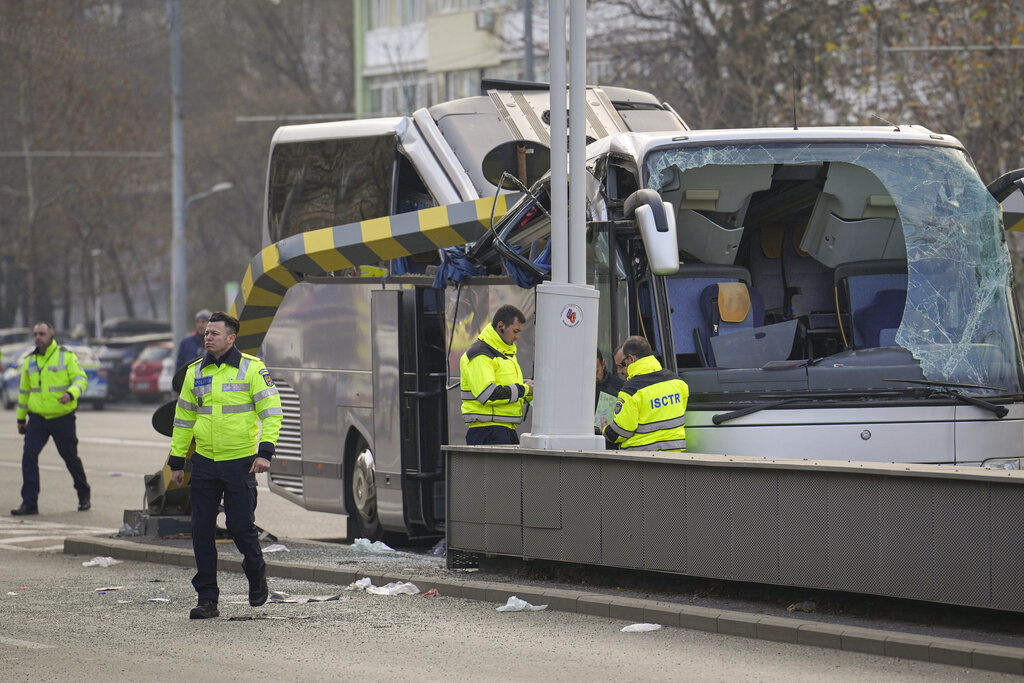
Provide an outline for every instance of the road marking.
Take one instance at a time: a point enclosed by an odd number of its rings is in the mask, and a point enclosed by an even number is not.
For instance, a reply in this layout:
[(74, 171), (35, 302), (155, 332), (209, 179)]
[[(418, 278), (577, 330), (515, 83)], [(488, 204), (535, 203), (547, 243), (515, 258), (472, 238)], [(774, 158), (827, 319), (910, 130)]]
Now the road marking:
[[(122, 439), (106, 437), (100, 437), (78, 436), (79, 443), (124, 446), (163, 448), (169, 448), (170, 443), (169, 439), (162, 441), (131, 439)], [(17, 435), (0, 435), (0, 439), (23, 441), (24, 437)]]
[(0, 518), (0, 550), (9, 550), (43, 552), (62, 551), (64, 540), (67, 536), (84, 535), (112, 534), (116, 531), (106, 528), (74, 525), (36, 520), (18, 520)]
[(53, 645), (35, 642), (0, 636), (0, 644), (31, 649), (48, 649), (57, 647)]

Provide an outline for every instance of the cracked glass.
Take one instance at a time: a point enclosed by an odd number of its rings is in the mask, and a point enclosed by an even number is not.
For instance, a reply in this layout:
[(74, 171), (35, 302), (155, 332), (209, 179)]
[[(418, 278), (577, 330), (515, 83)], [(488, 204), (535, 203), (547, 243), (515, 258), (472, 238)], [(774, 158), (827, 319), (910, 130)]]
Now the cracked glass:
[(987, 190), (966, 154), (960, 149), (938, 145), (869, 143), (859, 144), (810, 143), (795, 145), (710, 146), (659, 150), (648, 155), (645, 167), (648, 187), (659, 191), (673, 166), (680, 171), (709, 165), (787, 164), (843, 162), (863, 167), (874, 174), (892, 196), (903, 228), (908, 264), (908, 290), (903, 316), (894, 340), (918, 359), (925, 379), (979, 385), (1000, 390), (982, 389), (983, 393), (1021, 392), (1018, 343), (1012, 312), (1010, 259), (1005, 242), (1000, 206)]

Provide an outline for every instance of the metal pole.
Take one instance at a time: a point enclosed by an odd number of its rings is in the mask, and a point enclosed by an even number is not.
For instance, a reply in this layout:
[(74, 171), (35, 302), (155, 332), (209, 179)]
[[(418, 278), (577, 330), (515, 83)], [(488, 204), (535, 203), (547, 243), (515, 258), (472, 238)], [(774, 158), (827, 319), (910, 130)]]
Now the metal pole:
[(535, 81), (534, 64), (533, 17), (533, 0), (523, 0), (524, 26), (524, 79), (527, 81)]
[(99, 257), (102, 253), (100, 249), (95, 248), (90, 251), (93, 261), (94, 306), (94, 336), (98, 338), (102, 336), (100, 284)]
[(568, 283), (568, 199), (567, 176), (567, 105), (566, 101), (565, 0), (552, 0), (549, 4), (550, 115), (551, 157), (551, 212), (552, 216), (551, 239), (551, 282)]
[(586, 233), (585, 219), (586, 207), (585, 182), (586, 175), (585, 164), (586, 130), (585, 107), (586, 35), (585, 12), (585, 0), (570, 0), (570, 41), (569, 152), (569, 239), (569, 284), (586, 285), (585, 261), (586, 245), (585, 241)]
[[(537, 287), (536, 312), (535, 407), (531, 432), (521, 436), (521, 444), (527, 448), (585, 450), (603, 448), (604, 439), (593, 433), (594, 408), (590, 391), (581, 391), (580, 387), (592, 386), (594, 379), (600, 294), (593, 288), (585, 285), (585, 240), (579, 237), (576, 244), (570, 243), (567, 176), (565, 18), (565, 0), (553, 0), (549, 3), (551, 148), (552, 278)], [(573, 158), (574, 179), (583, 191), (584, 89), (580, 86), (574, 93), (581, 99), (571, 110), (580, 160)], [(585, 12), (583, 0), (572, 0), (574, 12), (572, 22), (573, 35), (585, 29)], [(576, 251), (580, 252), (577, 273), (582, 285), (568, 282), (570, 259), (577, 259)], [(574, 86), (584, 82), (585, 59), (574, 63)], [(582, 222), (585, 198), (582, 194), (581, 200), (573, 203), (581, 224), (581, 235), (585, 236)]]
[(176, 342), (185, 336), (186, 300), (187, 295), (184, 190), (183, 122), (181, 102), (181, 73), (180, 26), (178, 8), (178, 0), (168, 0), (168, 15), (171, 32), (172, 121), (171, 135), (172, 139), (172, 213), (173, 219), (171, 281), (171, 309), (170, 314), (173, 339)]

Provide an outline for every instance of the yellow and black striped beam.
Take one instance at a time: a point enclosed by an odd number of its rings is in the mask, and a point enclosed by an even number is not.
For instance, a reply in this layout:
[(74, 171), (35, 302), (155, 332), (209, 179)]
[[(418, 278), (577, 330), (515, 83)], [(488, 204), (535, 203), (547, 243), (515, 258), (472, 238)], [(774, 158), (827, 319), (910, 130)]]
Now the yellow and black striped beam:
[(492, 213), (496, 222), (521, 196), (510, 194), (425, 209), (418, 211), (314, 230), (287, 238), (265, 248), (252, 259), (243, 278), (230, 313), (240, 320), (240, 331), (235, 344), (244, 352), (256, 354), (288, 289), (308, 276), (320, 276), (346, 269), (475, 241), (486, 232)]

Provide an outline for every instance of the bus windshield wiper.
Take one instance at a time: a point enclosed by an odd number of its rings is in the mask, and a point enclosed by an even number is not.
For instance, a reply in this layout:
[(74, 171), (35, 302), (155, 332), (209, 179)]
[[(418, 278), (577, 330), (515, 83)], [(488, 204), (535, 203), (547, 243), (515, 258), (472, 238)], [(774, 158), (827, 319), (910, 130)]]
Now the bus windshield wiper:
[[(712, 418), (712, 422), (716, 425), (747, 415), (792, 403), (803, 402), (816, 403), (833, 399), (893, 397), (900, 397), (904, 395), (901, 391), (888, 390), (878, 391), (826, 392), (806, 392), (769, 402), (759, 403), (729, 412), (715, 414)], [(762, 395), (761, 398), (772, 398), (772, 395)]]
[(1005, 406), (995, 404), (985, 400), (963, 393), (958, 389), (981, 389), (990, 391), (1005, 392), (1002, 388), (983, 385), (930, 380), (906, 379), (886, 379), (883, 381), (902, 382), (927, 386), (935, 388), (936, 393), (947, 396), (992, 412), (996, 417), (1001, 419), (1007, 415), (1009, 411)]

